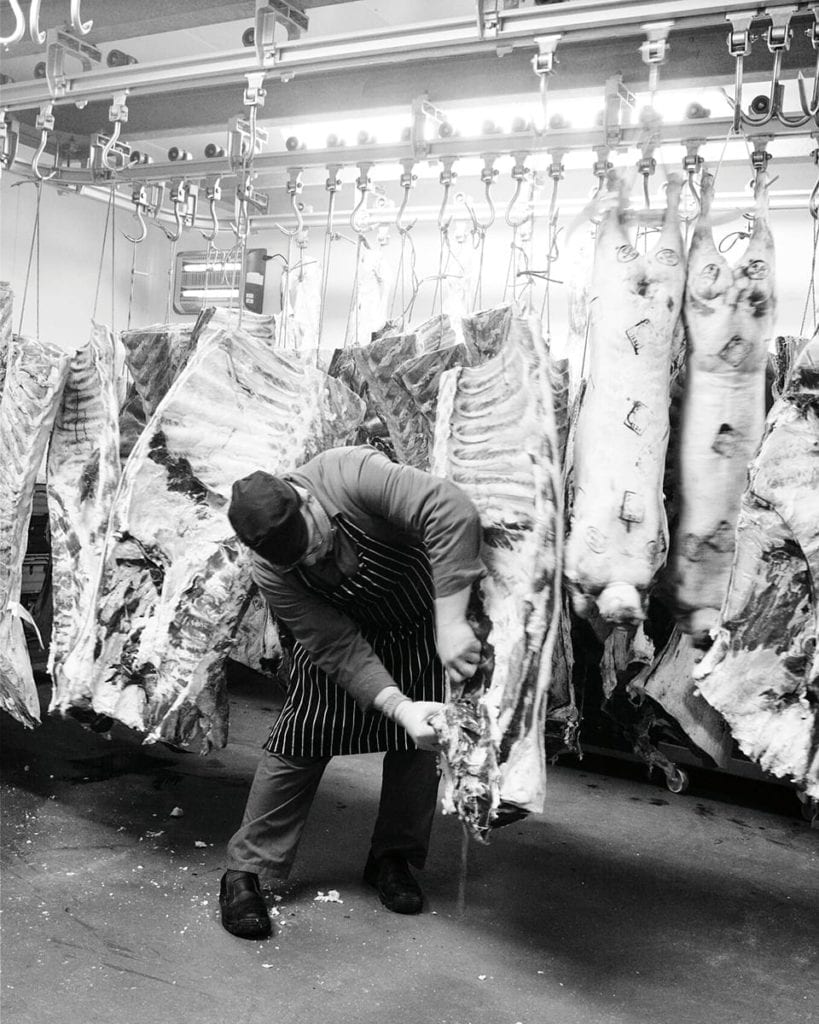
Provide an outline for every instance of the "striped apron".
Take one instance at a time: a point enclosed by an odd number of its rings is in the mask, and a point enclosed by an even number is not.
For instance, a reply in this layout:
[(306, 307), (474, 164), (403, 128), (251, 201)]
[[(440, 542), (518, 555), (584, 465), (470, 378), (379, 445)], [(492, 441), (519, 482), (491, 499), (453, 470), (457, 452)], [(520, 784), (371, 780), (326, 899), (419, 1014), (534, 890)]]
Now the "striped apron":
[[(413, 700), (444, 701), (444, 669), (436, 654), (433, 613), (434, 591), (429, 559), (422, 545), (396, 546), (378, 541), (339, 515), (334, 522), (355, 544), (359, 570), (335, 587), (325, 587), (306, 577), (300, 569), (296, 569), (303, 585), (352, 619), (403, 693)], [(404, 730), (372, 708), (363, 712), (351, 696), (312, 663), (306, 650), (296, 641), (291, 661), (290, 684), (286, 701), (265, 745), (268, 752), (295, 756), (314, 757), (414, 749), (414, 745)]]

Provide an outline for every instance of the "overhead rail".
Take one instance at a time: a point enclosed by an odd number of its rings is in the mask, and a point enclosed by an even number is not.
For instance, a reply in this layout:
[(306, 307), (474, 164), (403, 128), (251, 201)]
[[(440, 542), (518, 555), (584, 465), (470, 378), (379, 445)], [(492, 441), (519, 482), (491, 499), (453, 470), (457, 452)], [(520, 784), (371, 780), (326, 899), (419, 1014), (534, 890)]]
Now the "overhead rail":
[[(268, 30), (261, 42), (261, 57), (255, 47), (110, 68), (91, 66), (93, 47), (61, 30), (47, 32), (50, 67), (60, 67), (58, 94), (52, 81), (38, 79), (0, 87), (0, 107), (10, 112), (38, 108), (42, 102), (75, 103), (104, 100), (124, 91), (131, 97), (235, 82), (250, 73), (266, 70), (269, 80), (346, 71), (399, 61), (403, 63), (474, 54), (501, 54), (528, 47), (544, 60), (543, 38), (560, 35), (559, 50), (576, 43), (632, 36), (644, 38), (651, 27), (665, 22), (669, 33), (726, 25), (726, 17), (743, 11), (754, 21), (769, 22), (779, 9), (788, 8), (795, 22), (811, 17), (816, 4), (768, 0), (762, 4), (739, 0), (640, 0), (571, 0), (571, 3), (497, 11), (495, 21), (480, 28), (473, 18), (461, 18), (330, 37), (275, 40)], [(61, 66), (61, 55), (84, 59), (82, 70), (67, 71)], [(264, 15), (273, 15), (265, 3)]]

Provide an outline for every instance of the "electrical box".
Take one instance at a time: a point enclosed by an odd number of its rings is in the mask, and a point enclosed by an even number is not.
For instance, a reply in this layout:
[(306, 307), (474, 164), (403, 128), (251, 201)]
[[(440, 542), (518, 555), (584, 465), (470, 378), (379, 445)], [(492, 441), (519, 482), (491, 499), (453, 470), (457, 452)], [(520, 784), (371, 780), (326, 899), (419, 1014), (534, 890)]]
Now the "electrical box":
[[(178, 314), (198, 314), (202, 308), (212, 305), (228, 307), (238, 307), (240, 303), (241, 267), (239, 256), (235, 250), (203, 250), (194, 252), (189, 251), (177, 254), (174, 272), (173, 309)], [(266, 259), (267, 249), (256, 248), (246, 251), (243, 304), (245, 309), (260, 314), (263, 310)]]

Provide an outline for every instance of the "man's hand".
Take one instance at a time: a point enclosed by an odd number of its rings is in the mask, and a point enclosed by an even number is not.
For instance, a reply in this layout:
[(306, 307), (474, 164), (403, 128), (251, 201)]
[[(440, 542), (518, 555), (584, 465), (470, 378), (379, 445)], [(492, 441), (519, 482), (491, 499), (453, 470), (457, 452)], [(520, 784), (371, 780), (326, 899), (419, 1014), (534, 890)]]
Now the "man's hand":
[(436, 752), (440, 750), (438, 734), (429, 721), (444, 709), (444, 705), (438, 702), (405, 700), (395, 709), (394, 720), (407, 731), (410, 737), (418, 748), (427, 751)]
[(439, 656), (453, 682), (460, 683), (473, 676), (480, 660), (481, 644), (466, 620), (466, 612), (472, 586), (467, 586), (458, 592), (435, 599), (436, 631), (436, 643)]
[(465, 619), (459, 619), (439, 627), (437, 638), (437, 648), (439, 656), (453, 682), (459, 683), (473, 676), (480, 660), (481, 646), (480, 642)]

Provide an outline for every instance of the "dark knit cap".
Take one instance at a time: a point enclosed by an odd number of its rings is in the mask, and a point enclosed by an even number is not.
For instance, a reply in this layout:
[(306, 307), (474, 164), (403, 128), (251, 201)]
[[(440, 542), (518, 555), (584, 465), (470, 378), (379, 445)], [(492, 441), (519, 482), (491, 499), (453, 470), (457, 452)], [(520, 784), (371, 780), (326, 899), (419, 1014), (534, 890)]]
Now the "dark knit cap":
[(287, 481), (263, 471), (256, 471), (234, 483), (228, 514), (229, 521), (242, 542), (274, 565), (292, 565), (306, 552), (308, 539), (307, 525), (300, 511), (302, 501), (297, 491)]

